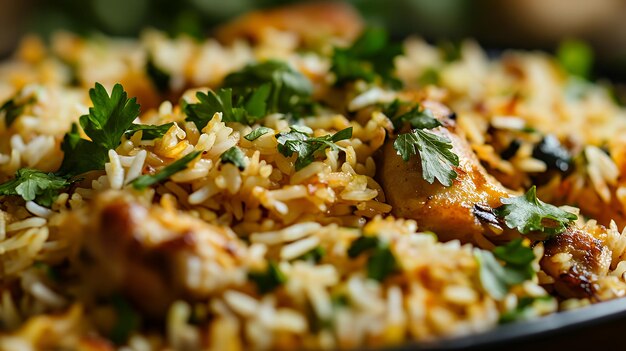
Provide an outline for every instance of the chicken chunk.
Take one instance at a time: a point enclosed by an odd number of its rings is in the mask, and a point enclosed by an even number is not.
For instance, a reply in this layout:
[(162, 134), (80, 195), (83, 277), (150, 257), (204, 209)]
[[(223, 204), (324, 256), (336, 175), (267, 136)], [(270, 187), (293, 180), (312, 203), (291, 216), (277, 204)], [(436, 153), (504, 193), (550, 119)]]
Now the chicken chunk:
[(361, 18), (354, 8), (347, 4), (338, 2), (312, 2), (281, 7), (274, 9), (251, 12), (217, 29), (216, 37), (222, 42), (229, 43), (241, 39), (248, 39), (254, 42), (259, 42), (268, 29), (288, 31), (297, 35), (301, 44), (310, 45), (318, 44), (327, 38), (339, 38), (351, 42), (361, 31), (364, 25)]
[[(491, 234), (499, 240), (506, 240), (512, 234), (501, 230), (490, 212), (491, 208), (501, 205), (500, 198), (509, 196), (510, 192), (491, 176), (483, 168), (460, 129), (448, 116), (452, 113), (443, 105), (425, 101), (423, 105), (431, 110), (444, 126), (437, 128), (431, 131), (452, 141), (454, 153), (458, 155), (460, 163), (456, 170), (459, 175), (450, 187), (446, 187), (437, 182), (430, 184), (422, 178), (421, 164), (417, 155), (406, 162), (399, 156), (394, 148), (392, 139), (387, 140), (383, 148), (383, 152), (379, 160), (379, 176), (388, 202), (393, 206), (392, 212), (396, 217), (416, 219), (421, 230), (432, 230), (444, 241), (458, 239), (464, 242), (478, 243), (478, 237), (484, 234)], [(492, 227), (495, 231), (485, 230)]]
[(92, 214), (94, 220), (86, 246), (94, 261), (97, 280), (106, 283), (107, 288), (114, 291), (121, 290), (140, 308), (150, 315), (161, 316), (174, 300), (184, 297), (191, 298), (204, 296), (235, 281), (241, 281), (245, 274), (241, 267), (241, 260), (245, 255), (245, 248), (229, 228), (211, 225), (195, 218), (156, 206), (147, 207), (121, 194), (113, 192), (99, 196)]
[(594, 297), (597, 279), (607, 275), (611, 262), (611, 251), (600, 240), (578, 228), (571, 226), (564, 232), (545, 242), (545, 249), (544, 256), (540, 263), (543, 270), (555, 280), (554, 287), (561, 296), (579, 298)]

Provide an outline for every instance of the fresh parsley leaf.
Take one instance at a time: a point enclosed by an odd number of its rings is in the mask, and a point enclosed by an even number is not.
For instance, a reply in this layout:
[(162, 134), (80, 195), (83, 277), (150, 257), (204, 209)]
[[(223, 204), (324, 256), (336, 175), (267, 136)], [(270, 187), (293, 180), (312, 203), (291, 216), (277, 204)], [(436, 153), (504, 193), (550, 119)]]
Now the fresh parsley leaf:
[(26, 168), (22, 168), (17, 171), (14, 179), (0, 185), (0, 195), (7, 195), (20, 196), (26, 201), (34, 201), (39, 204), (46, 207), (50, 207), (58, 195), (60, 191), (70, 186), (73, 183), (64, 177), (57, 176), (52, 173), (46, 173), (38, 170)]
[(244, 170), (246, 166), (246, 160), (245, 155), (239, 147), (233, 146), (220, 155), (220, 157), (222, 164), (229, 163), (233, 164), (241, 170)]
[(368, 278), (380, 281), (384, 280), (387, 276), (397, 270), (398, 264), (392, 252), (388, 242), (374, 236), (362, 236), (353, 241), (347, 252), (350, 258), (355, 258), (365, 253), (371, 253), (367, 261), (367, 268)]
[[(535, 274), (531, 264), (535, 257), (532, 249), (523, 245), (522, 239), (518, 238), (504, 246), (496, 248), (493, 253), (483, 250), (475, 249), (475, 257), (479, 265), (479, 276), (482, 286), (489, 295), (496, 299), (502, 299), (508, 292), (510, 288), (532, 278)], [(504, 263), (502, 266), (498, 259)]]
[(564, 231), (569, 223), (577, 219), (577, 215), (562, 210), (555, 206), (543, 202), (536, 197), (536, 187), (532, 186), (525, 195), (508, 198), (501, 198), (502, 206), (494, 209), (494, 213), (499, 217), (504, 219), (506, 225), (512, 229), (517, 229), (520, 233), (525, 234), (535, 231), (540, 231), (550, 236), (558, 234)]
[(129, 137), (138, 131), (142, 131), (142, 140), (152, 140), (162, 138), (167, 132), (174, 124), (173, 122), (160, 125), (133, 124), (129, 127), (126, 133)]
[(153, 175), (143, 175), (139, 177), (132, 181), (132, 184), (135, 189), (140, 190), (145, 189), (145, 188), (164, 181), (176, 173), (186, 169), (188, 164), (196, 158), (201, 152), (199, 151), (195, 151), (188, 154), (183, 157), (160, 170), (159, 172)]
[(310, 137), (311, 132), (300, 127), (292, 126), (290, 132), (277, 134), (276, 136), (278, 143), (278, 151), (285, 156), (289, 157), (296, 153), (298, 154), (295, 165), (296, 172), (310, 164), (314, 159), (316, 154), (319, 154), (329, 147), (333, 149), (337, 149), (336, 142), (347, 139), (352, 138), (352, 126), (338, 132), (333, 135), (328, 135), (320, 137)]
[(594, 56), (593, 51), (589, 45), (583, 41), (570, 39), (561, 42), (556, 52), (557, 60), (566, 71), (571, 75), (586, 79), (589, 77), (593, 64)]
[(386, 83), (396, 88), (401, 87), (401, 82), (393, 76), (394, 66), (394, 58), (402, 53), (402, 46), (397, 44), (390, 44), (387, 32), (380, 28), (370, 28), (365, 30), (350, 48), (335, 48), (333, 53), (331, 71), (336, 75), (336, 80), (335, 84), (339, 86), (349, 82), (361, 79), (367, 82), (374, 82), (378, 76)]
[(265, 272), (248, 272), (248, 278), (254, 282), (257, 286), (258, 291), (262, 294), (264, 294), (272, 291), (287, 281), (287, 278), (274, 261), (269, 261)]
[(434, 115), (430, 109), (422, 108), (419, 104), (409, 111), (403, 114), (392, 119), (392, 121), (396, 130), (399, 130), (406, 121), (414, 128), (421, 129), (432, 129), (438, 127), (442, 125), (438, 119)]
[(200, 131), (204, 128), (217, 112), (222, 112), (222, 121), (227, 122), (238, 122), (244, 124), (252, 124), (256, 121), (264, 117), (267, 113), (267, 101), (269, 98), (271, 90), (271, 86), (267, 84), (261, 86), (257, 89), (251, 91), (245, 95), (241, 95), (237, 97), (233, 97), (233, 90), (230, 88), (221, 88), (214, 92), (210, 91), (207, 93), (198, 92), (196, 96), (199, 102), (185, 106), (185, 111), (187, 115), (186, 120), (194, 122)]
[(249, 141), (253, 141), (266, 134), (270, 132), (273, 132), (273, 129), (266, 127), (262, 126), (254, 130), (245, 136), (244, 137), (245, 139)]
[(0, 113), (4, 112), (5, 120), (5, 126), (10, 127), (19, 116), (22, 115), (26, 106), (35, 102), (35, 98), (31, 97), (22, 101), (18, 101), (16, 97), (15, 97), (6, 101), (0, 108)]
[(154, 57), (149, 53), (146, 63), (146, 74), (151, 80), (158, 92), (163, 93), (169, 90), (171, 76), (155, 64)]
[(419, 154), (421, 161), (422, 171), (424, 179), (431, 184), (437, 179), (443, 186), (450, 186), (453, 181), (457, 177), (457, 173), (454, 168), (459, 165), (459, 160), (457, 155), (452, 152), (452, 145), (449, 139), (420, 129), (416, 129), (411, 132), (399, 135), (393, 144), (398, 153), (402, 157), (404, 161), (408, 161), (411, 156)]
[(232, 88), (235, 95), (240, 96), (247, 96), (252, 92), (268, 84), (270, 88), (269, 97), (267, 100), (267, 112), (272, 113), (276, 112), (283, 113), (289, 113), (293, 115), (299, 115), (308, 112), (311, 102), (310, 98), (313, 92), (313, 85), (304, 75), (290, 67), (287, 63), (275, 60), (269, 60), (267, 61), (248, 65), (241, 70), (237, 72), (232, 73), (225, 77), (223, 84), (223, 88)]
[(316, 247), (312, 249), (304, 254), (296, 258), (296, 260), (312, 261), (318, 264), (321, 260), (326, 254), (326, 252), (324, 248), (320, 246), (316, 246)]
[(534, 297), (521, 297), (518, 302), (516, 307), (511, 310), (505, 312), (500, 316), (499, 321), (500, 324), (504, 324), (513, 322), (518, 321), (527, 320), (535, 316), (532, 311), (535, 305), (545, 303), (550, 303), (555, 299), (551, 296), (547, 295), (546, 296)]
[(141, 324), (141, 316), (132, 306), (127, 300), (120, 295), (114, 295), (111, 301), (116, 314), (115, 323), (112, 328), (110, 336), (112, 341), (119, 345), (125, 343), (128, 339), (131, 333), (139, 328)]
[(140, 106), (136, 102), (136, 98), (128, 99), (127, 94), (119, 83), (113, 87), (110, 97), (102, 84), (96, 83), (94, 88), (90, 89), (89, 93), (93, 106), (89, 110), (89, 114), (81, 116), (79, 121), (82, 128), (94, 143), (101, 145), (107, 149), (114, 149), (118, 146), (123, 135), (129, 129), (133, 122), (139, 115)]
[(424, 70), (418, 80), (418, 83), (422, 86), (432, 85), (436, 85), (439, 83), (440, 77), (440, 71), (437, 69), (433, 67)]

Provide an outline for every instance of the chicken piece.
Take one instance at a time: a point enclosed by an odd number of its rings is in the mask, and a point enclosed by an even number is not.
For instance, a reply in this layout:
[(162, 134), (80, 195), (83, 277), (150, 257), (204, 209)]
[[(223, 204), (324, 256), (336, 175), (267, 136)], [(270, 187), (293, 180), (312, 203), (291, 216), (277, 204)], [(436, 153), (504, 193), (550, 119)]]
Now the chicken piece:
[(346, 3), (336, 2), (311, 2), (286, 6), (274, 9), (256, 11), (246, 14), (219, 28), (216, 33), (217, 39), (225, 43), (231, 43), (240, 39), (247, 39), (253, 42), (259, 42), (269, 29), (288, 31), (297, 35), (300, 43), (309, 46), (317, 44), (329, 38), (338, 38), (348, 41), (354, 40), (362, 30), (363, 26), (362, 19), (355, 9)]
[(170, 304), (178, 298), (202, 297), (235, 281), (242, 281), (246, 274), (241, 267), (241, 260), (245, 255), (245, 248), (229, 228), (214, 226), (192, 217), (154, 205), (148, 208), (117, 192), (110, 192), (100, 195), (94, 202), (97, 206), (93, 211), (92, 227), (86, 245), (87, 251), (95, 261), (95, 272), (93, 276), (110, 291), (122, 290), (136, 305), (148, 314), (154, 316), (162, 316)]
[(569, 298), (595, 297), (596, 282), (599, 278), (607, 275), (611, 264), (611, 251), (598, 239), (578, 228), (570, 226), (566, 231), (545, 242), (544, 255), (540, 263), (543, 270), (555, 280), (554, 287), (560, 295)]
[[(450, 187), (446, 187), (437, 182), (430, 184), (422, 178), (421, 164), (417, 155), (406, 162), (399, 156), (393, 146), (394, 139), (386, 140), (378, 165), (380, 181), (389, 204), (393, 206), (392, 212), (396, 217), (415, 219), (421, 230), (429, 230), (435, 232), (442, 241), (458, 239), (465, 243), (469, 242), (481, 245), (482, 234), (490, 235), (498, 241), (510, 239), (515, 233), (501, 229), (495, 217), (490, 210), (501, 205), (500, 197), (508, 197), (510, 192), (486, 172), (469, 145), (461, 129), (448, 117), (452, 112), (441, 104), (423, 101), (423, 105), (431, 110), (444, 126), (437, 128), (431, 131), (452, 141), (454, 153), (458, 155), (460, 163), (456, 170), (459, 175)], [(485, 230), (491, 227), (495, 230)]]

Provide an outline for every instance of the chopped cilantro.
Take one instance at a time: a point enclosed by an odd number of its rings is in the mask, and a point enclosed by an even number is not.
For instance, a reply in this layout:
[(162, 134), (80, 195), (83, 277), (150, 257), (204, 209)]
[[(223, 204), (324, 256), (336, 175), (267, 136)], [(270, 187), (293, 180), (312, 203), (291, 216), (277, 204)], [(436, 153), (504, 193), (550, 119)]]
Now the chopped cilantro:
[(146, 63), (146, 74), (151, 80), (158, 92), (162, 93), (167, 92), (170, 86), (170, 75), (155, 64), (154, 57), (149, 53)]
[(405, 122), (408, 122), (413, 128), (422, 129), (430, 129), (435, 128), (442, 125), (432, 112), (432, 111), (426, 108), (422, 108), (419, 104), (409, 111), (399, 116), (391, 118), (393, 123), (396, 130), (400, 129)]
[(370, 28), (365, 30), (350, 48), (335, 48), (333, 53), (331, 70), (336, 76), (336, 85), (342, 85), (348, 82), (361, 79), (367, 82), (374, 82), (378, 76), (386, 83), (395, 88), (401, 87), (401, 83), (397, 78), (393, 76), (394, 66), (394, 58), (402, 53), (402, 46), (397, 44), (390, 44), (388, 34), (382, 28)]
[(267, 102), (267, 113), (288, 113), (296, 116), (307, 112), (310, 107), (311, 102), (310, 98), (313, 92), (313, 85), (304, 75), (290, 67), (287, 63), (275, 60), (269, 60), (267, 61), (248, 65), (241, 70), (237, 72), (232, 73), (225, 77), (223, 84), (223, 88), (233, 88), (233, 95), (242, 96), (247, 96), (252, 92), (264, 86), (269, 86), (270, 90)]
[(70, 132), (65, 135), (61, 147), (64, 152), (64, 158), (58, 173), (60, 175), (78, 175), (89, 171), (103, 169), (108, 159), (108, 150), (117, 148), (121, 141), (122, 136), (130, 129), (139, 114), (139, 106), (134, 98), (128, 99), (127, 94), (119, 83), (115, 85), (110, 96), (101, 84), (96, 83), (94, 88), (90, 89), (89, 93), (93, 106), (89, 110), (89, 114), (81, 116), (79, 121), (85, 133), (91, 140), (82, 139), (78, 131), (78, 127), (74, 124)]
[(349, 257), (355, 258), (364, 253), (371, 252), (371, 253), (367, 261), (367, 270), (368, 278), (380, 281), (384, 280), (387, 276), (397, 270), (398, 266), (397, 262), (388, 242), (374, 236), (362, 236), (353, 241), (347, 252)]
[(278, 151), (285, 156), (289, 157), (296, 153), (298, 154), (295, 165), (296, 172), (310, 164), (314, 159), (316, 154), (319, 154), (329, 147), (333, 149), (339, 148), (334, 144), (341, 140), (350, 139), (352, 136), (352, 126), (337, 132), (333, 135), (329, 135), (318, 137), (310, 137), (311, 132), (310, 129), (296, 126), (292, 126), (290, 131), (286, 133), (280, 133), (276, 135), (278, 143)]
[(127, 131), (126, 134), (130, 136), (139, 131), (142, 131), (142, 140), (153, 140), (163, 137), (163, 135), (167, 133), (167, 131), (175, 124), (172, 122), (160, 125), (156, 125), (136, 124), (133, 123)]
[(457, 175), (454, 167), (459, 165), (459, 160), (457, 155), (452, 152), (452, 145), (449, 139), (420, 129), (416, 129), (411, 132), (399, 135), (393, 144), (398, 153), (405, 161), (409, 160), (411, 156), (419, 154), (421, 162), (423, 177), (426, 181), (432, 184), (436, 178), (443, 186), (450, 186)]
[(229, 163), (233, 164), (241, 170), (244, 170), (246, 166), (246, 162), (245, 155), (238, 146), (233, 146), (227, 150), (223, 153), (222, 153), (220, 157), (222, 164)]
[(253, 141), (266, 134), (273, 131), (273, 129), (266, 127), (262, 126), (254, 130), (248, 134), (244, 136), (245, 139), (249, 141)]
[[(534, 277), (534, 271), (531, 264), (535, 257), (532, 249), (523, 245), (522, 239), (518, 238), (504, 246), (496, 248), (493, 253), (483, 250), (475, 249), (475, 257), (479, 265), (479, 275), (482, 286), (489, 295), (496, 299), (502, 299), (508, 292), (510, 288)], [(498, 259), (504, 263), (502, 266)]]
[(502, 206), (494, 209), (494, 213), (499, 217), (504, 219), (505, 223), (509, 228), (518, 230), (523, 234), (527, 234), (534, 231), (540, 231), (548, 235), (555, 235), (564, 231), (569, 223), (577, 219), (577, 215), (562, 210), (555, 206), (543, 202), (536, 197), (536, 187), (532, 186), (525, 195), (508, 198), (501, 198)]
[(127, 341), (130, 335), (133, 331), (138, 329), (141, 323), (141, 319), (140, 315), (125, 298), (120, 295), (114, 295), (111, 301), (116, 314), (115, 323), (110, 335), (112, 341), (118, 345), (123, 344)]
[(316, 247), (296, 258), (296, 260), (312, 261), (316, 263), (320, 262), (322, 258), (326, 255), (326, 252), (324, 248), (320, 246), (316, 246)]
[(499, 321), (500, 324), (504, 324), (513, 322), (518, 321), (526, 320), (535, 316), (532, 312), (534, 306), (538, 304), (547, 303), (553, 302), (554, 298), (548, 295), (537, 297), (524, 297), (520, 298), (518, 302), (516, 307), (511, 310), (505, 312), (500, 316)]
[(31, 97), (22, 101), (18, 101), (16, 97), (15, 97), (6, 101), (0, 108), (0, 113), (4, 112), (5, 120), (5, 126), (10, 127), (18, 117), (23, 114), (24, 110), (27, 105), (31, 104), (35, 101), (34, 97)]
[(165, 167), (157, 173), (153, 175), (143, 175), (139, 177), (132, 181), (132, 184), (135, 189), (140, 190), (144, 189), (150, 186), (164, 181), (176, 173), (186, 169), (188, 164), (196, 158), (201, 152), (199, 151), (195, 151), (188, 154), (176, 161)]
[(431, 67), (423, 71), (421, 75), (418, 79), (418, 82), (421, 86), (434, 85), (438, 84), (440, 79), (440, 71), (435, 68)]
[(251, 124), (265, 116), (267, 112), (267, 101), (270, 95), (271, 87), (268, 83), (254, 90), (244, 95), (234, 96), (232, 88), (220, 88), (216, 92), (210, 91), (207, 93), (198, 92), (196, 96), (199, 102), (192, 104), (186, 104), (185, 109), (187, 116), (186, 120), (194, 122), (198, 129), (202, 130), (218, 111), (222, 113), (222, 121), (227, 122), (238, 122), (244, 124)]
[(593, 65), (593, 51), (588, 44), (582, 41), (569, 39), (571, 40), (566, 40), (560, 43), (556, 53), (557, 59), (563, 68), (570, 74), (582, 78), (589, 78), (590, 73)]
[(34, 201), (40, 205), (50, 207), (58, 195), (61, 190), (66, 188), (73, 183), (66, 178), (55, 175), (52, 173), (47, 173), (37, 170), (26, 168), (22, 168), (17, 171), (14, 179), (0, 185), (0, 195), (5, 195), (20, 196), (26, 201)]
[(287, 281), (287, 278), (274, 261), (269, 261), (266, 270), (263, 272), (248, 272), (248, 278), (254, 282), (257, 286), (258, 291), (262, 294), (264, 294), (272, 291)]

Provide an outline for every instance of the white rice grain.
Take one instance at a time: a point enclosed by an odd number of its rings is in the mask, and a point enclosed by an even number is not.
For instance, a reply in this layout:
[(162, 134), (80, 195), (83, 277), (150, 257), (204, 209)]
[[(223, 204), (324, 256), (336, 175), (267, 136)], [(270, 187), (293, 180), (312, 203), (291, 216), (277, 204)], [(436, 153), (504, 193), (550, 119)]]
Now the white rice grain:
[(284, 246), (281, 248), (280, 255), (281, 259), (286, 260), (291, 260), (301, 256), (306, 253), (314, 249), (318, 245), (320, 241), (317, 236), (313, 236), (300, 240), (299, 240)]
[(269, 245), (278, 244), (284, 242), (288, 242), (300, 239), (311, 234), (321, 228), (321, 224), (314, 222), (305, 222), (296, 224), (278, 231), (259, 233), (253, 233), (250, 237), (251, 242), (256, 243), (263, 243)]
[(111, 188), (117, 190), (121, 189), (124, 183), (124, 170), (121, 164), (120, 158), (115, 150), (109, 150), (108, 154), (110, 162), (105, 164), (105, 169)]
[(6, 226), (6, 232), (11, 232), (18, 231), (24, 229), (31, 228), (40, 227), (44, 226), (47, 222), (45, 218), (36, 217), (33, 217), (20, 221), (12, 223)]
[(53, 213), (54, 212), (49, 209), (39, 205), (33, 201), (27, 201), (25, 206), (28, 211), (34, 215), (40, 217), (45, 218), (49, 218)]
[(126, 174), (124, 185), (129, 183), (138, 177), (142, 174), (142, 170), (147, 156), (147, 150), (140, 150), (134, 157)]

